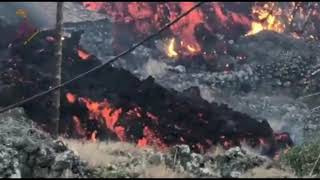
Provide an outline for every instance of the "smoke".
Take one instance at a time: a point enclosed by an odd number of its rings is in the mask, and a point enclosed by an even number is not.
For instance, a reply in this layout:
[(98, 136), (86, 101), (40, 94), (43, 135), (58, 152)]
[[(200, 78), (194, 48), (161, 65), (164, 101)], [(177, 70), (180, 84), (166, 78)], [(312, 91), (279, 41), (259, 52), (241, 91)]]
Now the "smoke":
[(280, 132), (284, 131), (289, 132), (292, 139), (296, 144), (300, 144), (304, 142), (304, 124), (306, 120), (309, 116), (310, 112), (306, 105), (293, 99), (289, 97), (281, 96), (267, 96), (256, 93), (250, 93), (244, 96), (231, 96), (223, 101), (225, 103), (235, 110), (246, 113), (253, 117), (260, 119), (267, 119), (270, 125), (275, 132)]
[(2, 2), (0, 5), (0, 16), (11, 24), (15, 24), (19, 23), (20, 19), (21, 18), (15, 14), (18, 9), (22, 9), (26, 11), (30, 20), (36, 27), (41, 28), (53, 28), (55, 25), (55, 17), (56, 3), (54, 2), (44, 2), (46, 3), (40, 2)]
[(144, 69), (143, 71), (145, 75), (143, 76), (145, 76), (162, 77), (167, 74), (167, 71), (169, 67), (166, 63), (162, 62), (149, 58), (149, 59), (145, 65), (144, 65), (143, 69)]

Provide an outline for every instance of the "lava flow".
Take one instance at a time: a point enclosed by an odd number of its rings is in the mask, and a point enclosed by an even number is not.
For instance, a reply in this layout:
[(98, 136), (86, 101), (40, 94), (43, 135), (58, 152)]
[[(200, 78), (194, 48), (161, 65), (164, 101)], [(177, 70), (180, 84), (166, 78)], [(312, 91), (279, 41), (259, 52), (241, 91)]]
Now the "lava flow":
[[(209, 53), (221, 51), (223, 55), (229, 50), (226, 45), (220, 46), (231, 40), (236, 40), (240, 37), (253, 35), (265, 30), (281, 33), (287, 33), (299, 39), (306, 30), (299, 27), (297, 22), (301, 21), (306, 25), (310, 24), (309, 18), (315, 22), (309, 26), (314, 29), (313, 39), (318, 39), (320, 32), (315, 23), (319, 21), (319, 8), (317, 4), (311, 6), (301, 2), (288, 2), (285, 8), (281, 3), (275, 2), (252, 2), (248, 3), (232, 2), (225, 3), (221, 2), (207, 2), (184, 17), (170, 28), (167, 32), (167, 37), (173, 37), (176, 45), (174, 53), (172, 50), (166, 52), (166, 55), (171, 58), (180, 57), (180, 59), (187, 58), (194, 55), (202, 55), (206, 60)], [(133, 37), (137, 40), (158, 30), (168, 22), (173, 20), (196, 4), (193, 2), (82, 2), (87, 10), (104, 13), (113, 19), (114, 23), (125, 25), (131, 32)], [(123, 35), (116, 32), (120, 29), (115, 28), (115, 37), (114, 43), (119, 47), (120, 42), (116, 41)], [(209, 42), (203, 39), (210, 37), (214, 37), (218, 34), (223, 35), (222, 39), (213, 38)], [(172, 49), (172, 40), (167, 45), (167, 49)], [(124, 47), (128, 44), (122, 44)], [(295, 26), (299, 28), (293, 28)]]
[[(266, 120), (260, 121), (245, 114), (234, 110), (224, 104), (210, 103), (201, 98), (192, 98), (173, 90), (168, 90), (156, 83), (152, 77), (142, 80), (136, 77), (128, 71), (107, 64), (102, 68), (88, 76), (83, 76), (81, 81), (74, 81), (60, 91), (65, 95), (61, 102), (61, 120), (66, 122), (60, 124), (62, 133), (75, 137), (86, 138), (93, 141), (111, 139), (135, 143), (140, 147), (148, 145), (163, 149), (178, 144), (188, 144), (195, 152), (204, 152), (214, 145), (221, 144), (227, 149), (233, 146), (240, 146), (244, 141), (254, 147), (262, 147), (264, 154), (272, 156), (279, 150), (281, 144), (289, 144), (290, 136), (275, 134)], [(32, 91), (21, 92), (21, 97), (28, 97), (30, 93), (38, 92), (51, 86), (56, 77), (48, 77), (46, 71), (50, 71), (52, 66), (43, 67), (43, 63), (54, 63), (54, 53), (50, 50), (53, 43), (43, 41), (48, 45), (40, 48), (46, 48), (41, 54), (37, 48), (20, 47), (21, 59), (10, 60), (7, 66), (8, 74), (18, 79), (10, 79), (14, 84), (25, 83), (23, 87), (32, 89)], [(232, 32), (235, 22), (242, 23), (249, 25), (243, 16), (234, 12), (224, 12), (220, 3), (209, 3), (204, 8), (194, 12), (189, 19), (198, 19), (191, 22), (187, 20), (173, 26), (177, 33), (170, 34), (173, 54), (179, 56), (184, 54), (183, 49), (188, 49), (188, 53), (197, 53), (199, 44), (203, 50), (204, 44), (199, 42), (199, 35), (188, 34), (182, 27), (193, 28), (201, 24), (205, 28), (207, 24), (208, 35), (216, 31), (204, 16), (204, 9), (215, 11), (209, 19), (221, 22), (217, 29), (226, 28)], [(62, 77), (63, 82), (101, 64), (103, 61), (81, 49), (79, 43), (79, 35), (76, 31), (64, 39)], [(135, 11), (139, 12), (125, 19), (138, 22), (143, 24), (147, 22), (145, 18), (150, 16), (158, 20), (148, 23), (156, 29), (161, 18), (149, 12), (155, 8), (169, 8), (169, 19), (174, 19), (179, 13), (174, 12), (184, 11), (194, 3), (170, 3), (146, 3), (106, 3), (113, 7), (109, 13), (113, 12), (117, 20), (123, 20), (126, 14)], [(47, 110), (48, 102), (42, 99), (32, 102), (39, 107), (35, 111), (30, 104), (26, 110), (37, 115)], [(96, 7), (105, 8), (109, 7), (104, 3)], [(25, 66), (34, 68), (24, 70), (18, 69)], [(9, 69), (13, 69), (22, 74), (17, 75)], [(33, 41), (42, 40), (41, 36)], [(128, 11), (116, 11), (123, 8)], [(142, 8), (148, 10), (140, 12)], [(138, 28), (150, 27), (146, 25)], [(42, 115), (39, 119), (45, 119)], [(232, 21), (236, 19), (241, 21)]]
[[(71, 128), (75, 137), (81, 137), (92, 141), (103, 140), (113, 138), (117, 140), (135, 143), (138, 147), (151, 146), (157, 147), (161, 150), (176, 144), (188, 144), (195, 152), (204, 152), (210, 148), (213, 144), (221, 144), (225, 149), (245, 143), (255, 148), (261, 148), (265, 154), (272, 156), (277, 152), (282, 145), (286, 148), (286, 145), (293, 146), (289, 134), (281, 133), (274, 133), (267, 121), (260, 122), (244, 114), (232, 110), (227, 107), (218, 105), (214, 103), (210, 104), (203, 100), (192, 102), (191, 99), (185, 99), (176, 94), (169, 91), (156, 84), (151, 78), (141, 81), (129, 73), (123, 70), (119, 70), (107, 66), (92, 77), (85, 77), (81, 82), (77, 82), (65, 91), (64, 118), (71, 118), (72, 123)], [(99, 62), (94, 55), (88, 57), (85, 62), (77, 51), (71, 51), (64, 54), (66, 56), (72, 52), (79, 58), (70, 65), (68, 60), (64, 66), (69, 68), (66, 72), (72, 73), (75, 67), (89, 68)], [(173, 38), (170, 42), (174, 42)], [(175, 47), (173, 43), (173, 51)]]
[[(123, 126), (117, 125), (118, 121), (120, 120), (121, 116), (125, 115), (127, 119), (132, 119), (143, 118), (142, 115), (141, 108), (135, 108), (124, 113), (121, 108), (113, 108), (110, 103), (106, 99), (102, 102), (95, 102), (87, 98), (78, 98), (78, 103), (84, 104), (89, 112), (89, 119), (98, 123), (104, 124), (105, 129), (110, 131), (116, 135), (120, 141), (126, 141), (127, 139), (125, 129)], [(143, 136), (137, 142), (137, 146), (142, 147), (148, 145), (154, 145), (157, 147), (162, 149), (166, 147), (166, 146), (148, 126), (144, 126), (143, 131)], [(80, 122), (79, 117), (73, 116), (74, 121), (74, 125), (76, 133), (84, 138), (84, 133), (93, 140), (96, 141), (97, 137), (97, 131), (95, 130), (92, 132), (84, 132), (83, 128), (80, 126)], [(75, 103), (75, 97), (77, 96), (71, 93), (67, 93), (66, 97), (68, 102), (72, 104)], [(154, 121), (159, 119), (151, 113), (147, 112), (148, 113), (144, 113), (147, 117)], [(102, 118), (103, 122), (97, 122)]]

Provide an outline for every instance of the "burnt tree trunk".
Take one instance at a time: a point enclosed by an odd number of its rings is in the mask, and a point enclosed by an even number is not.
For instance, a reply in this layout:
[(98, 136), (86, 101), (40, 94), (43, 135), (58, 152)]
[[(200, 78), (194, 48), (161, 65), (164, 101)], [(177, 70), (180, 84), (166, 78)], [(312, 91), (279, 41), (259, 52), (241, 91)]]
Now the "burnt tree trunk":
[[(57, 62), (56, 63), (56, 81), (55, 86), (61, 84), (61, 74), (62, 54), (62, 32), (63, 12), (63, 2), (57, 2), (57, 6), (56, 23), (56, 35), (57, 43), (56, 50), (55, 54)], [(55, 109), (56, 113), (54, 115), (53, 119), (52, 119), (55, 124), (55, 136), (57, 137), (59, 133), (59, 129), (60, 109), (60, 90), (57, 90), (53, 96)]]

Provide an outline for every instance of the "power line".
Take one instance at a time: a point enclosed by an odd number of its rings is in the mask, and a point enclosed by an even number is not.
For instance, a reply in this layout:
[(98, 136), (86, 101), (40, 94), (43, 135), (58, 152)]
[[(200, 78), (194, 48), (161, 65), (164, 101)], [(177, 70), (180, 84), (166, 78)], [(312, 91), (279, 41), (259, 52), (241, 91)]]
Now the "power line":
[(135, 49), (140, 46), (145, 42), (153, 38), (158, 35), (162, 32), (167, 29), (174, 24), (194, 10), (203, 4), (205, 2), (199, 2), (194, 6), (187, 11), (183, 13), (178, 17), (177, 18), (161, 28), (160, 30), (142, 40), (135, 45), (125, 51), (124, 51), (115, 57), (106, 62), (96, 66), (89, 70), (76, 76), (73, 78), (58, 85), (47, 90), (30, 97), (11, 105), (7, 106), (4, 108), (0, 110), (0, 114), (1, 113), (5, 112), (11, 109), (22, 105), (28, 102), (45, 95), (61, 88), (73, 82), (74, 81), (79, 79), (109, 64), (114, 62), (120, 58), (121, 57), (131, 52)]

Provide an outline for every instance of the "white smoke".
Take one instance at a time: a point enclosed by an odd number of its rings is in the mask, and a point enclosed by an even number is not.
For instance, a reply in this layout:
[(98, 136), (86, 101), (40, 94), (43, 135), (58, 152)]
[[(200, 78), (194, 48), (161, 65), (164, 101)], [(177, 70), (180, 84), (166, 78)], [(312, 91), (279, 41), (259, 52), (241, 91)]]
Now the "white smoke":
[(145, 77), (149, 76), (158, 77), (160, 78), (167, 74), (169, 67), (166, 63), (155, 60), (151, 58), (150, 57), (146, 64), (144, 64), (142, 71), (144, 73), (142, 73)]

